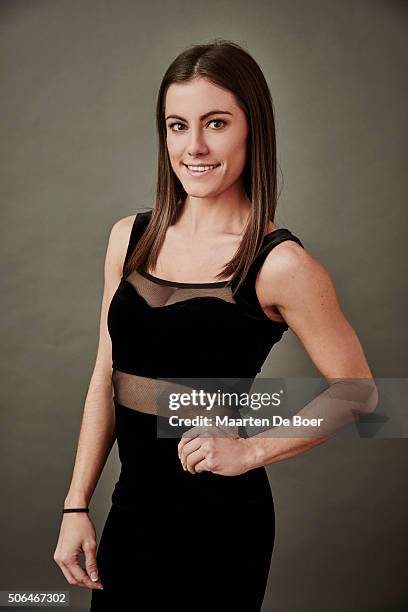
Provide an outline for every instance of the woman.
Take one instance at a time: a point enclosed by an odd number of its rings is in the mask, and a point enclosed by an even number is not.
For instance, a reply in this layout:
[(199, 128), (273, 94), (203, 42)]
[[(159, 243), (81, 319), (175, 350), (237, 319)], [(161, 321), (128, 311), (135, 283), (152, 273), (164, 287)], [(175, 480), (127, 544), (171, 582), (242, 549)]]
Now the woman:
[[(71, 485), (65, 501), (61, 530), (54, 557), (70, 584), (92, 588), (91, 610), (150, 610), (157, 609), (261, 611), (275, 536), (273, 498), (264, 465), (295, 455), (323, 441), (324, 437), (276, 439), (231, 435), (200, 436), (193, 427), (182, 436), (162, 437), (158, 434), (157, 395), (160, 381), (188, 378), (212, 381), (220, 377), (254, 380), (271, 348), (289, 327), (299, 337), (314, 364), (326, 378), (372, 378), (359, 340), (343, 315), (327, 271), (288, 229), (277, 227), (273, 222), (277, 200), (275, 128), (271, 95), (259, 66), (245, 50), (230, 41), (220, 41), (187, 49), (173, 61), (162, 80), (157, 103), (159, 146), (157, 199), (153, 209), (119, 220), (112, 228), (107, 249), (98, 354), (86, 401)], [(122, 466), (96, 556), (95, 529), (85, 510), (116, 437)], [(80, 568), (78, 554), (85, 553), (85, 569)]]

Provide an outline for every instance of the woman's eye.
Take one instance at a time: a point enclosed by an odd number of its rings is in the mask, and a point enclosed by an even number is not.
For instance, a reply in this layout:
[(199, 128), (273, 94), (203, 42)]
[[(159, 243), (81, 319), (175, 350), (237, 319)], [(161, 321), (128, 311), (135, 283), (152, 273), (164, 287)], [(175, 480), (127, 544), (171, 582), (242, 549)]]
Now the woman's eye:
[(224, 126), (225, 122), (226, 121), (216, 119), (209, 122), (210, 123), (222, 123)]
[(179, 130), (173, 130), (173, 126), (179, 125), (183, 125), (180, 123), (170, 123), (168, 127), (174, 131), (181, 131)]
[[(184, 131), (181, 129), (173, 129), (175, 125), (176, 126), (181, 126), (185, 125), (179, 122), (170, 123), (168, 127), (173, 131), (177, 132), (180, 131)], [(211, 124), (212, 123), (220, 123), (224, 125), (227, 123), (223, 120), (215, 119), (210, 121), (209, 121), (207, 125)], [(220, 128), (215, 128), (218, 129)]]

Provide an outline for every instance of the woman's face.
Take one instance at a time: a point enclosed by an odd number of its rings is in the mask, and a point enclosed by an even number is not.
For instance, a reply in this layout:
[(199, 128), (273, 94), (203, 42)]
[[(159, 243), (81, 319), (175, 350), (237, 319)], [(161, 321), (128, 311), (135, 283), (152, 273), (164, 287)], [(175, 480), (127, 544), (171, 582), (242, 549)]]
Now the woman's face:
[[(172, 83), (168, 88), (165, 103), (165, 116), (167, 135), (167, 147), (172, 167), (188, 195), (199, 197), (216, 196), (232, 186), (236, 187), (238, 193), (242, 192), (241, 176), (245, 166), (248, 129), (246, 116), (236, 102), (235, 95), (201, 77), (185, 83)], [(187, 165), (204, 166), (209, 165), (217, 167), (201, 172), (188, 169)]]

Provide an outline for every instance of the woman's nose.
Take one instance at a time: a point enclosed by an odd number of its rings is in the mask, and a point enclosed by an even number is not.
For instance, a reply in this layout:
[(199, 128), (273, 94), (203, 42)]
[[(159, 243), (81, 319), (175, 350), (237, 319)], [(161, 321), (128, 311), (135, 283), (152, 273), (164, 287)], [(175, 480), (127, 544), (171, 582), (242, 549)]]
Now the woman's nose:
[(200, 128), (196, 130), (191, 130), (187, 147), (187, 153), (193, 156), (201, 153), (206, 153), (208, 148), (205, 141), (205, 137)]

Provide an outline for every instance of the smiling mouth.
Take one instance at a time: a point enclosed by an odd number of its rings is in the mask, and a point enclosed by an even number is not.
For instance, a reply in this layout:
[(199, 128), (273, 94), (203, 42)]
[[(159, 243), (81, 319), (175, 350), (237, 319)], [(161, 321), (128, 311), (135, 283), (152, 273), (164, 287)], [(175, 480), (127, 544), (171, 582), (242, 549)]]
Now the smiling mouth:
[(202, 166), (189, 166), (185, 163), (184, 165), (188, 173), (192, 176), (204, 176), (208, 174), (215, 169), (220, 166), (220, 164), (216, 164), (208, 165), (203, 164)]

